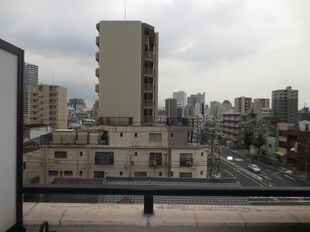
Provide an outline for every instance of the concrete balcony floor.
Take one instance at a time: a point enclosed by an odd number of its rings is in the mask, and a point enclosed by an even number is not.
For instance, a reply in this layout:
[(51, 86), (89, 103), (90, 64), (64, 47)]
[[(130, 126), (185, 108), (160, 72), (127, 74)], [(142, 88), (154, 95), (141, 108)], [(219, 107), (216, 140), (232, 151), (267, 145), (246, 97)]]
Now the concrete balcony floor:
[(301, 232), (304, 231), (310, 231), (310, 206), (261, 206), (247, 205), (237, 206), (187, 205), (164, 205), (162, 204), (154, 205), (154, 215), (149, 216), (143, 215), (143, 205), (137, 204), (90, 204), (68, 203), (24, 203), (23, 208), (23, 218), (26, 231), (38, 231), (39, 225), (44, 221), (48, 221), (50, 226), (50, 231), (64, 232), (95, 231), (115, 231), (119, 232), (126, 231), (187, 231), (271, 231), (293, 231), (297, 229)]

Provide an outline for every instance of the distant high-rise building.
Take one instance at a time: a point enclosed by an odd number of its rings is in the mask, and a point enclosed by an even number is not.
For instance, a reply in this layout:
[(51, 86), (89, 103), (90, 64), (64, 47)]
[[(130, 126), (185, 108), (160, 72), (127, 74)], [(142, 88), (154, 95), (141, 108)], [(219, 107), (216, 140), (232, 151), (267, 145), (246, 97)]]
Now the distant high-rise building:
[(204, 114), (205, 98), (205, 92), (202, 93), (204, 94), (199, 93), (194, 95), (190, 95), (187, 99), (188, 112), (189, 116), (194, 116), (199, 114), (203, 115)]
[(222, 113), (223, 113), (221, 105), (221, 103), (217, 101), (211, 101), (210, 104), (210, 111), (212, 116), (216, 119), (221, 119), (222, 117)]
[(185, 107), (187, 103), (186, 99), (187, 101), (187, 96), (185, 92), (183, 91), (179, 91), (177, 92), (173, 92), (173, 98), (176, 99), (177, 99), (177, 103), (184, 107)]
[(291, 86), (290, 86), (285, 89), (272, 91), (272, 109), (273, 117), (278, 118), (279, 122), (292, 123), (297, 123), (298, 111), (298, 90), (293, 90)]
[(56, 129), (60, 128), (63, 129), (67, 128), (67, 114), (68, 116), (67, 107), (67, 89), (63, 87), (59, 86), (51, 85), (30, 85), (28, 88), (28, 94), (29, 98), (28, 101), (29, 109), (28, 120), (28, 124), (46, 124), (52, 126), (52, 128)]
[(234, 108), (235, 112), (239, 112), (243, 114), (249, 112), (251, 108), (252, 104), (252, 98), (242, 96), (242, 97), (235, 98), (235, 103)]
[(260, 102), (262, 107), (262, 108), (269, 109), (270, 109), (270, 99), (266, 98), (256, 98), (258, 99), (253, 99), (253, 103)]
[(177, 99), (169, 98), (165, 100), (165, 109), (167, 118), (172, 119), (176, 119), (177, 117)]
[(222, 104), (222, 106), (223, 112), (224, 112), (228, 111), (232, 109), (232, 105), (229, 100), (224, 100)]
[(28, 86), (31, 85), (38, 85), (38, 66), (33, 64), (25, 63), (24, 64), (24, 75), (23, 79), (24, 103), (24, 121), (28, 120), (27, 119), (28, 113)]
[(96, 59), (100, 65), (96, 70), (96, 75), (99, 79), (99, 85), (96, 85), (96, 90), (99, 95), (99, 123), (103, 124), (124, 125), (152, 125), (156, 122), (158, 103), (158, 35), (153, 26), (147, 24), (140, 21), (102, 21), (96, 25), (100, 35), (96, 39), (96, 43), (100, 50), (96, 54)]

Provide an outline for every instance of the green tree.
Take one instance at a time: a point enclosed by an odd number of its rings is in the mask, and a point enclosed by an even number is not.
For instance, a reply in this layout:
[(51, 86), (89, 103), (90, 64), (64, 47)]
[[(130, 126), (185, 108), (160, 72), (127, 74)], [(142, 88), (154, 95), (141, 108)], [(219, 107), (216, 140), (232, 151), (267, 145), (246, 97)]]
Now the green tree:
[(263, 139), (263, 135), (262, 134), (258, 134), (255, 138), (253, 142), (253, 145), (258, 148), (259, 152), (258, 151), (259, 156), (261, 152), (261, 147), (266, 143), (264, 137)]
[(253, 139), (253, 132), (249, 130), (245, 130), (244, 133), (243, 138), (243, 142), (245, 146), (246, 149), (249, 150), (251, 143), (252, 145)]

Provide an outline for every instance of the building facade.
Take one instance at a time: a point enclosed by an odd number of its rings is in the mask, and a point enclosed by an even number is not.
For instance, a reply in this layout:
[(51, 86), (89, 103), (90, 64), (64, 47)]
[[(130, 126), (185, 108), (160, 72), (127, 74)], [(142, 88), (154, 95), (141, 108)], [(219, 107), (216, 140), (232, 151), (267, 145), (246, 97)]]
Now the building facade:
[(59, 86), (51, 85), (30, 85), (28, 89), (28, 101), (29, 109), (28, 120), (28, 124), (45, 124), (50, 125), (54, 129), (63, 128), (67, 128), (67, 89), (63, 87)]
[(96, 75), (99, 80), (99, 84), (95, 86), (99, 96), (99, 115), (105, 125), (107, 123), (117, 125), (120, 118), (127, 120), (129, 125), (152, 125), (156, 122), (158, 103), (158, 35), (153, 26), (137, 21), (102, 21), (96, 25), (99, 35), (95, 40), (99, 50), (96, 54), (96, 59), (100, 65), (96, 70)]
[(89, 131), (57, 130), (53, 132), (53, 144), (41, 145), (41, 161), (46, 160), (49, 162), (42, 162), (41, 183), (52, 183), (55, 178), (104, 178), (108, 176), (136, 177), (140, 176), (157, 177), (173, 177), (206, 178), (207, 172), (207, 147), (202, 145), (191, 145), (189, 142), (188, 129), (181, 127), (159, 127), (155, 126), (145, 127), (137, 126), (115, 127), (107, 126), (99, 130)]
[(187, 96), (185, 92), (183, 91), (179, 91), (177, 92), (173, 92), (173, 98), (176, 99), (177, 99), (178, 106), (179, 105), (180, 105), (184, 107), (187, 105)]
[(28, 121), (27, 120), (28, 112), (28, 86), (31, 85), (38, 85), (38, 66), (36, 65), (31, 64), (27, 63), (24, 63), (24, 71), (23, 82), (24, 100), (24, 122)]
[(287, 89), (282, 90), (278, 90), (272, 91), (272, 111), (273, 117), (279, 120), (279, 122), (290, 123), (297, 123), (298, 113), (298, 90), (293, 90), (291, 86), (287, 87), (285, 88)]
[(235, 98), (234, 103), (234, 108), (235, 112), (240, 112), (242, 114), (247, 113), (251, 110), (252, 104), (252, 98), (242, 96), (242, 97)]

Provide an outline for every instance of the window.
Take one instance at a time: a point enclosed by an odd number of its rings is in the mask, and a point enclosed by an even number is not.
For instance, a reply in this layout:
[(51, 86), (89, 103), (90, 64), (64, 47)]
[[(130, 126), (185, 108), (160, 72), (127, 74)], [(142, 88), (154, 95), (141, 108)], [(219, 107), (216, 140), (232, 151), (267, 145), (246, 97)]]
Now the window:
[(149, 142), (157, 143), (161, 143), (162, 141), (162, 134), (160, 133), (150, 133), (149, 136)]
[(147, 176), (147, 172), (134, 172), (134, 176), (137, 177), (146, 177)]
[(138, 135), (137, 132), (136, 134), (135, 132), (134, 135), (137, 139)]
[(49, 176), (58, 176), (58, 171), (56, 170), (49, 170), (48, 173)]
[(203, 154), (205, 153), (201, 152), (201, 156), (205, 155)]
[(192, 166), (193, 162), (192, 153), (180, 153), (180, 166)]
[(180, 179), (181, 177), (186, 178), (192, 178), (192, 173), (190, 172), (180, 172)]
[(95, 165), (109, 165), (114, 164), (114, 153), (112, 152), (96, 152), (95, 155)]
[(55, 151), (54, 153), (55, 159), (60, 158), (67, 158), (67, 152), (65, 151)]
[(64, 172), (64, 176), (73, 176), (73, 171), (71, 171), (65, 170)]
[(162, 176), (162, 172), (159, 172), (159, 176)]
[(170, 174), (171, 177), (173, 177), (173, 171), (171, 171)]
[(172, 133), (170, 134), (171, 138), (174, 137), (174, 134)]
[(82, 176), (83, 175), (83, 171), (79, 171), (79, 175)]
[(283, 148), (287, 148), (287, 143), (282, 141), (279, 141), (278, 144), (278, 146)]
[(104, 178), (104, 171), (94, 171), (94, 178)]
[(120, 136), (121, 137), (123, 137), (123, 133), (121, 131)]
[(200, 175), (203, 175), (203, 171), (200, 171)]
[(121, 172), (120, 170), (119, 175), (122, 176), (123, 174), (122, 170)]
[(83, 156), (83, 151), (80, 151), (80, 156)]
[(138, 152), (135, 152), (134, 155), (137, 156), (138, 154)]
[(26, 162), (23, 162), (23, 168), (25, 171), (26, 167)]
[(162, 165), (162, 153), (150, 153), (149, 161), (149, 165), (151, 166), (155, 166)]

